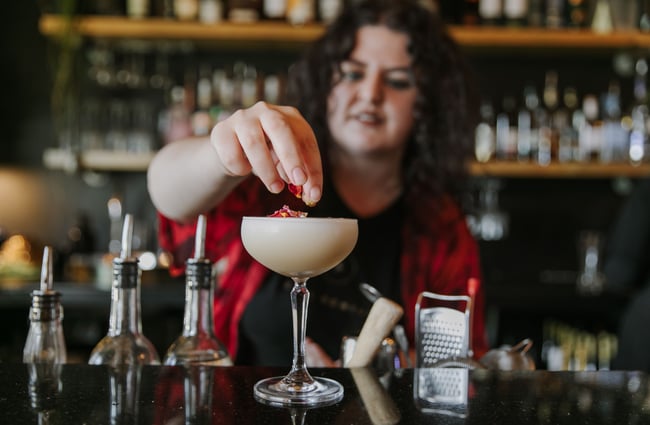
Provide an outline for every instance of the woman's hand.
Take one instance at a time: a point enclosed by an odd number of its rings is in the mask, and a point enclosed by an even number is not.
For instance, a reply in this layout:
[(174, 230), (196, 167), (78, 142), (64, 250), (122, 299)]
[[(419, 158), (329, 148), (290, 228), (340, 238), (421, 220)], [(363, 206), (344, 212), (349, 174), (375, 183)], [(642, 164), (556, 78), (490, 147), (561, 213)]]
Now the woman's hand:
[(302, 199), (307, 204), (313, 204), (319, 201), (322, 193), (322, 167), (320, 154), (313, 130), (299, 112), (294, 107), (272, 105), (264, 102), (259, 102), (247, 109), (239, 110), (225, 120), (217, 124), (212, 131), (210, 141), (216, 151), (225, 173), (231, 176), (246, 176), (252, 173), (259, 177), (271, 193), (280, 193), (287, 182), (302, 187)]

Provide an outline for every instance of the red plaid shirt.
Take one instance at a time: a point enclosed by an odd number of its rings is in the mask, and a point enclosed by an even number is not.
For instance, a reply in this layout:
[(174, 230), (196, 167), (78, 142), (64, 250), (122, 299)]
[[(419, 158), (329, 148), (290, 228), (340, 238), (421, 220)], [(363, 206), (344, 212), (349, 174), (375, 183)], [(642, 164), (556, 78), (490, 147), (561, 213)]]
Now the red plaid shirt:
[[(468, 294), (467, 282), (470, 277), (480, 278), (480, 271), (478, 246), (468, 230), (463, 216), (456, 204), (447, 198), (435, 201), (423, 200), (416, 211), (409, 211), (402, 230), (401, 269), (401, 291), (405, 316), (405, 325), (409, 338), (413, 343), (415, 320), (415, 305), (418, 294), (423, 291), (454, 295)], [(241, 184), (216, 208), (207, 215), (206, 256), (213, 261), (226, 260), (225, 268), (219, 279), (214, 299), (214, 322), (216, 335), (226, 346), (232, 357), (236, 358), (239, 322), (246, 307), (270, 271), (250, 257), (243, 247), (239, 233), (243, 215), (256, 216), (267, 215), (286, 203), (293, 209), (304, 209), (304, 205), (285, 190), (281, 195), (269, 196), (258, 178), (250, 178)], [(196, 222), (181, 224), (159, 215), (159, 238), (161, 247), (173, 255), (173, 263), (169, 270), (176, 277), (183, 273), (186, 259), (193, 255)], [(473, 347), (475, 356), (480, 357), (488, 349), (484, 319), (484, 292), (479, 280), (473, 317)], [(408, 214), (418, 214), (426, 219), (417, 221)], [(416, 222), (427, 223), (425, 228), (416, 226)]]

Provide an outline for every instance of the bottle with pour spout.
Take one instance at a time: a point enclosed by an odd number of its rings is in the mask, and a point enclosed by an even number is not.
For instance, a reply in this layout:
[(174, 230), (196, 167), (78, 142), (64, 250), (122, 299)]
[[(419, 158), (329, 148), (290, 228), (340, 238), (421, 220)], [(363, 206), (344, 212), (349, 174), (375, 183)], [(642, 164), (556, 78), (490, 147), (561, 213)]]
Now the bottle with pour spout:
[(62, 383), (60, 377), (62, 365), (67, 359), (66, 348), (62, 326), (63, 310), (60, 301), (60, 293), (53, 290), (52, 282), (53, 278), (52, 269), (52, 247), (46, 246), (43, 251), (43, 255), (40, 284), (40, 289), (32, 292), (32, 304), (29, 315), (30, 326), (23, 353), (23, 361), (27, 364), (29, 375), (28, 392), (33, 410), (37, 415), (39, 424), (51, 424), (51, 416), (55, 410), (56, 400), (62, 389)]
[(214, 333), (213, 316), (214, 279), (212, 273), (212, 262), (204, 256), (205, 249), (206, 219), (205, 215), (200, 215), (197, 222), (194, 257), (186, 260), (186, 288), (183, 332), (172, 344), (167, 351), (164, 361), (164, 365), (182, 365), (189, 366), (198, 365), (229, 366), (233, 364), (231, 359), (222, 343), (218, 340)]
[(40, 289), (32, 292), (32, 304), (29, 315), (30, 326), (23, 352), (23, 362), (31, 364), (61, 364), (66, 362), (67, 356), (62, 324), (63, 316), (63, 310), (60, 300), (61, 296), (59, 292), (53, 290), (52, 282), (53, 278), (52, 269), (52, 248), (46, 245), (43, 254), (40, 285)]
[(120, 257), (113, 259), (112, 272), (111, 307), (108, 333), (95, 347), (90, 355), (89, 364), (114, 366), (123, 365), (137, 365), (160, 364), (159, 357), (153, 345), (142, 333), (140, 294), (141, 272), (138, 266), (138, 259), (131, 255), (131, 244), (133, 232), (133, 218), (132, 214), (126, 214), (124, 219)]

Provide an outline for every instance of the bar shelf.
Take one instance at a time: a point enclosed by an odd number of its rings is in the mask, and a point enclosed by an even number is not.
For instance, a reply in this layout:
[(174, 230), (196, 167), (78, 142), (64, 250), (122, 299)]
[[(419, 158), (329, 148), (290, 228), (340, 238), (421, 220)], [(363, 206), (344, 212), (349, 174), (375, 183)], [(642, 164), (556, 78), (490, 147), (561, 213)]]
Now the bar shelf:
[[(43, 15), (39, 22), (40, 32), (49, 37), (55, 38), (64, 33), (69, 22), (76, 33), (87, 38), (191, 41), (199, 43), (230, 44), (238, 45), (245, 43), (263, 44), (269, 47), (290, 46), (302, 46), (312, 41), (322, 33), (325, 27), (321, 24), (316, 23), (299, 26), (294, 26), (284, 22), (264, 21), (248, 24), (223, 22), (216, 24), (205, 24), (198, 22), (184, 22), (160, 18), (134, 19), (116, 16), (79, 16), (68, 20), (58, 15)], [(510, 49), (523, 48), (550, 49), (589, 49), (596, 50), (619, 49), (643, 49), (650, 48), (650, 34), (637, 31), (618, 31), (602, 34), (585, 29), (508, 28), (504, 27), (463, 26), (450, 26), (450, 32), (462, 46), (473, 49), (492, 48)]]

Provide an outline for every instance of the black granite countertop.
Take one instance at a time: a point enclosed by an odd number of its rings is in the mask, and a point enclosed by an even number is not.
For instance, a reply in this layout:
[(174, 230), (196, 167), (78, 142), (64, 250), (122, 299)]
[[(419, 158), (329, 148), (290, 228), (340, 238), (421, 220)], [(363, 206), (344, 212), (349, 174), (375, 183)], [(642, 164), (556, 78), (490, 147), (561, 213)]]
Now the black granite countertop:
[(0, 410), (3, 424), (313, 424), (504, 424), (650, 424), (650, 393), (648, 376), (643, 373), (615, 371), (587, 372), (495, 372), (459, 369), (403, 369), (379, 378), (372, 369), (312, 369), (312, 375), (336, 379), (345, 387), (344, 399), (333, 405), (303, 410), (274, 407), (257, 402), (253, 395), (253, 386), (259, 379), (284, 374), (288, 371), (272, 368), (228, 367), (200, 367), (192, 368), (149, 366), (138, 369), (113, 370), (106, 367), (77, 364), (62, 365), (59, 370), (36, 369), (24, 364), (0, 364)]

